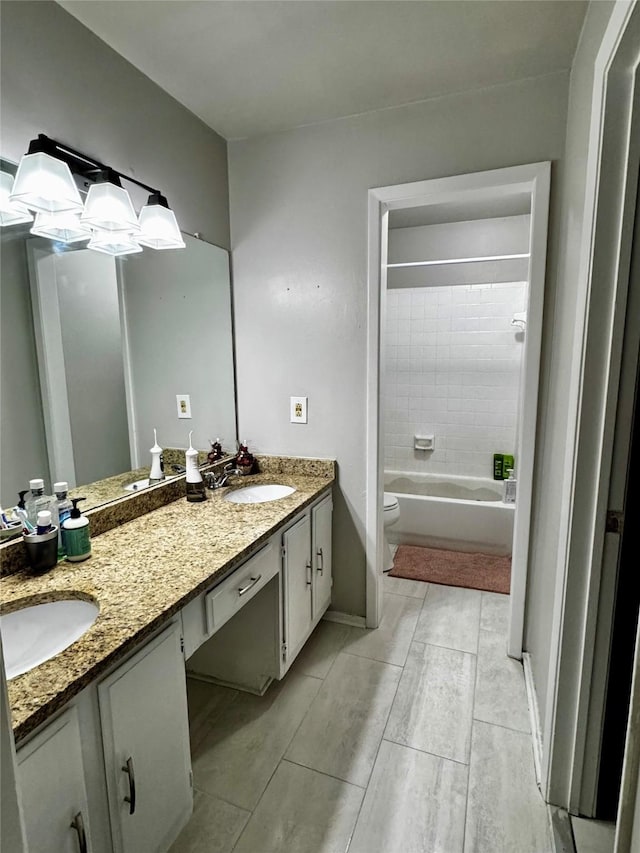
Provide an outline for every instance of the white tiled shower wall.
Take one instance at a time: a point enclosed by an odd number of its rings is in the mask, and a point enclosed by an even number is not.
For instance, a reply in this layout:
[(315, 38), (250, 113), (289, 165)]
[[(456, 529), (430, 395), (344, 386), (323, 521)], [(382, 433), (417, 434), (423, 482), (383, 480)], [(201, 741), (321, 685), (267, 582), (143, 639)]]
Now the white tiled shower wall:
[[(525, 335), (510, 323), (515, 313), (526, 310), (527, 282), (391, 289), (387, 291), (385, 380), (385, 470), (492, 477), (494, 452), (515, 453), (520, 368)], [(414, 451), (414, 434), (435, 434), (435, 451)]]

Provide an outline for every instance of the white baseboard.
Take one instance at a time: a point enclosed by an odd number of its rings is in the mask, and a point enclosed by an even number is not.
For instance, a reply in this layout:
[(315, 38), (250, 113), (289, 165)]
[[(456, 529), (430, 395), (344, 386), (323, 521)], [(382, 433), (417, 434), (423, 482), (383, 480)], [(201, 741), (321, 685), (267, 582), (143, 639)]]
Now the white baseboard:
[(349, 625), (357, 627), (366, 627), (366, 621), (365, 617), (362, 617), (344, 613), (339, 611), (327, 610), (323, 617), (324, 620), (341, 624)]
[(533, 742), (533, 750), (536, 781), (539, 788), (542, 792), (541, 766), (542, 768), (542, 733), (540, 723), (539, 710), (532, 671), (530, 654), (525, 652), (523, 655), (523, 664), (532, 738)]

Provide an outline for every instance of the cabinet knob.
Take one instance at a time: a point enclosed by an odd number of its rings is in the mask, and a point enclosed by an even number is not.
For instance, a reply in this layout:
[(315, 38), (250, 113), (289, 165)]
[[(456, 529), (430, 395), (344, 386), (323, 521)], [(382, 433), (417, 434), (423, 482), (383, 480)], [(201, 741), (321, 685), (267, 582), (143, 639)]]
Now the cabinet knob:
[(81, 812), (78, 812), (73, 819), (70, 825), (77, 833), (78, 838), (79, 852), (82, 853), (87, 853), (88, 850), (86, 836), (82, 814)]
[(319, 559), (317, 571), (323, 576), (324, 567), (323, 550), (321, 546), (317, 551), (317, 555)]
[(121, 768), (123, 772), (127, 773), (129, 785), (129, 796), (125, 796), (124, 801), (129, 804), (129, 814), (133, 816), (136, 806), (136, 798), (135, 777), (132, 757), (128, 757), (125, 765)]

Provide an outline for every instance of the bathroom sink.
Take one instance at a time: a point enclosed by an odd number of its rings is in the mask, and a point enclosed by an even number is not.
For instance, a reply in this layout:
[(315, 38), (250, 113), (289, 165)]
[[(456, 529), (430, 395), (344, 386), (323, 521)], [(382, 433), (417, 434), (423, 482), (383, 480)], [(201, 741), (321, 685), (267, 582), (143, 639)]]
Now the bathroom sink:
[(281, 485), (253, 485), (231, 491), (225, 495), (224, 499), (233, 503), (259, 503), (277, 500), (295, 493), (295, 489), (289, 486)]
[(96, 620), (100, 610), (97, 603), (78, 599), (63, 599), (52, 602), (28, 606), (0, 616), (0, 623), (7, 679), (11, 679), (32, 669), (65, 649), (82, 636)]

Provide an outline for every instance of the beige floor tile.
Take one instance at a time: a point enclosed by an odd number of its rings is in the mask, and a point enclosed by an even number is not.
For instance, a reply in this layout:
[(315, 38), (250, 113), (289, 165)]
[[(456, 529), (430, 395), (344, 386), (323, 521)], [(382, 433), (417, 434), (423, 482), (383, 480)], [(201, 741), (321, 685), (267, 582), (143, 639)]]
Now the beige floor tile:
[(526, 732), (530, 732), (530, 724), (522, 662), (509, 658), (506, 653), (506, 639), (503, 635), (489, 631), (480, 631), (474, 711), (474, 719)]
[(414, 641), (450, 648), (475, 654), (477, 650), (481, 601), (481, 591), (433, 584), (429, 585), (414, 636)]
[(186, 678), (190, 736), (192, 751), (208, 730), (208, 726), (222, 710), (230, 704), (238, 696), (238, 691), (196, 679), (191, 677)]
[(475, 656), (469, 653), (418, 643), (413, 643), (405, 666), (384, 735), (385, 739), (463, 763), (468, 763), (469, 757), (476, 661)]
[(457, 763), (395, 744), (383, 740), (348, 853), (462, 853), (467, 781), (467, 768)]
[(322, 684), (320, 680), (290, 672), (282, 682), (273, 684), (262, 698), (241, 692), (235, 701), (222, 711), (212, 723), (206, 736), (193, 750), (194, 787), (246, 809), (253, 810), (276, 767)]
[(283, 760), (279, 765), (262, 798), (245, 829), (235, 849), (235, 853), (345, 853), (357, 818), (364, 792), (358, 787)]
[(340, 653), (286, 753), (286, 759), (364, 787), (368, 781), (396, 691), (401, 672), (401, 668), (350, 654)]
[(389, 574), (384, 574), (384, 592), (389, 593), (424, 599), (429, 584), (425, 582), (389, 576)]
[(345, 652), (400, 666), (404, 665), (422, 606), (422, 601), (416, 598), (392, 594), (385, 594), (383, 616), (379, 627), (375, 629), (352, 628), (343, 648)]
[(508, 633), (509, 613), (509, 596), (497, 593), (487, 592), (482, 591), (481, 615), (480, 626), (482, 630), (487, 630), (496, 632), (506, 637)]
[(467, 814), (464, 853), (548, 853), (552, 850), (546, 807), (535, 782), (531, 735), (480, 722), (473, 723)]
[(230, 853), (236, 841), (250, 816), (249, 812), (199, 791), (194, 792), (194, 811), (190, 820), (170, 849), (168, 853)]
[(336, 657), (341, 650), (351, 630), (350, 626), (332, 622), (321, 620), (295, 661), (292, 667), (299, 673), (317, 678), (324, 679), (328, 673)]

